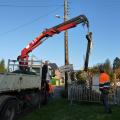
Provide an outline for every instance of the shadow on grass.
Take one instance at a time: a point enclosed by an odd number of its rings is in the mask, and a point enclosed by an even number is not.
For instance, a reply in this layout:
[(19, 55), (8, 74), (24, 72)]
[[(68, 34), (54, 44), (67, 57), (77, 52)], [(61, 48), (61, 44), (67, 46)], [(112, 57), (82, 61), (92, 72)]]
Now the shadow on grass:
[(71, 105), (70, 102), (65, 99), (57, 99), (50, 101), (45, 107), (44, 105), (41, 109), (35, 110), (35, 111), (24, 116), (20, 119), (18, 120), (107, 120), (119, 120), (120, 118), (120, 107), (112, 106), (113, 112), (112, 114), (108, 114), (104, 113), (104, 110), (103, 105), (99, 104), (83, 102), (75, 102), (75, 103)]

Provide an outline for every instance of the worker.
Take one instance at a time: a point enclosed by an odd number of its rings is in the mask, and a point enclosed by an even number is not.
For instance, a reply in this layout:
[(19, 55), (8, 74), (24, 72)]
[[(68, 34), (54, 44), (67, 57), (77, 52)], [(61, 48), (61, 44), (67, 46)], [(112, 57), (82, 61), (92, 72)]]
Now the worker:
[(46, 60), (42, 68), (42, 80), (45, 81), (46, 81), (47, 74), (48, 70), (48, 62)]
[(99, 80), (99, 88), (101, 92), (101, 96), (103, 103), (103, 104), (105, 108), (105, 112), (107, 113), (111, 113), (111, 108), (109, 104), (108, 97), (109, 92), (110, 88), (110, 78), (108, 74), (106, 72), (105, 74), (104, 67), (101, 65), (99, 68), (100, 73)]
[(49, 95), (51, 98), (54, 94), (54, 87), (50, 82), (49, 84)]
[(45, 87), (46, 85), (46, 90), (49, 91), (49, 86), (46, 80), (47, 76), (48, 68), (48, 61), (45, 61), (44, 65), (42, 67), (42, 86), (44, 86)]

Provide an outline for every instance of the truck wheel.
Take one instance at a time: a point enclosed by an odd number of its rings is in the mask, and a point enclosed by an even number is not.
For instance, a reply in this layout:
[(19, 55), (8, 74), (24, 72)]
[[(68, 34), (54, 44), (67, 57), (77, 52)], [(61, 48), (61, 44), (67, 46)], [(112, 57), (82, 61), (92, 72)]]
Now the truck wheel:
[(8, 101), (4, 107), (2, 111), (2, 120), (14, 120), (16, 112), (17, 105), (16, 101)]

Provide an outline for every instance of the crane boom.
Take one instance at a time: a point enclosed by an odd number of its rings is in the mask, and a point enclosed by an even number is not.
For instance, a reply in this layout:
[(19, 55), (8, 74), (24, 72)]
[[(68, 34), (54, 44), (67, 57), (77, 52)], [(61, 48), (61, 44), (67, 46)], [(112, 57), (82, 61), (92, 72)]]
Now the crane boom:
[[(82, 23), (87, 26), (88, 29), (89, 27), (89, 22), (86, 16), (84, 15), (80, 15), (78, 16), (73, 18), (69, 20), (58, 25), (51, 28), (45, 30), (37, 37), (31, 42), (21, 51), (21, 55), (18, 56), (18, 60), (20, 61), (19, 63), (21, 66), (29, 64), (26, 62), (20, 62), (25, 60), (26, 61), (27, 61), (29, 56), (28, 55), (28, 54), (43, 42), (48, 38), (53, 36), (54, 35), (66, 30), (70, 29), (77, 26), (78, 24)], [(22, 66), (20, 69), (23, 68)]]

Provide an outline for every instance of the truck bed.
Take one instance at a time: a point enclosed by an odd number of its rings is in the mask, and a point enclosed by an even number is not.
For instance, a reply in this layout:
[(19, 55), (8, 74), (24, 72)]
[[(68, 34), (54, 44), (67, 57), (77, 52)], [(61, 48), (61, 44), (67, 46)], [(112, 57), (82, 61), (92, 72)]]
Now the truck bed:
[(19, 91), (27, 89), (30, 89), (39, 88), (40, 90), (41, 86), (41, 80), (40, 75), (35, 75), (25, 74), (11, 73), (7, 73), (5, 74), (0, 74), (0, 93), (12, 91)]

